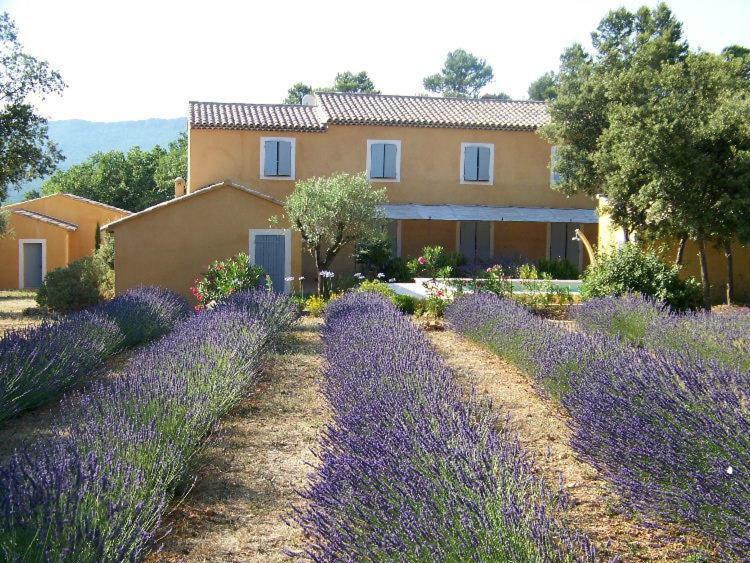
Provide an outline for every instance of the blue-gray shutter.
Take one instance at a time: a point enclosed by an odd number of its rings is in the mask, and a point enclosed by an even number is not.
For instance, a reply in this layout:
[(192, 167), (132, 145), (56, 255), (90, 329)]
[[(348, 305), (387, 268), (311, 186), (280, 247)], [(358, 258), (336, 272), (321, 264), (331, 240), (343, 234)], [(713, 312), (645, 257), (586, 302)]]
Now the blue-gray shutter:
[(490, 175), (490, 149), (487, 147), (477, 147), (478, 160), (477, 171), (477, 181), (489, 181)]
[(567, 223), (550, 223), (550, 259), (554, 260), (557, 259), (562, 259), (566, 257), (567, 241), (566, 242), (567, 234)]
[(398, 255), (398, 222), (395, 220), (389, 220), (387, 227), (388, 237), (390, 241), (391, 245), (390, 245), (392, 256), (395, 257)]
[(465, 181), (477, 181), (477, 174), (478, 152), (476, 146), (466, 146), (464, 149), (464, 168), (463, 173)]
[(43, 247), (42, 243), (23, 243), (24, 277), (24, 288), (38, 288), (42, 285), (43, 275), (42, 269), (43, 265)]
[(382, 143), (371, 143), (370, 178), (384, 178), (384, 149), (385, 145)]
[(278, 141), (278, 165), (277, 176), (292, 176), (292, 144), (288, 141)]
[(483, 262), (489, 262), (491, 258), (490, 253), (490, 222), (482, 221), (476, 223), (476, 259)]
[(266, 140), (264, 143), (264, 176), (276, 176), (278, 171), (278, 141), (270, 140)]
[(397, 176), (397, 145), (390, 143), (384, 145), (384, 155), (383, 174), (383, 178), (390, 179), (395, 179)]
[(283, 293), (285, 288), (285, 235), (269, 235), (259, 234), (255, 236), (255, 264), (261, 266), (271, 279), (273, 287), (273, 291), (277, 293)]
[(470, 221), (460, 221), (459, 252), (463, 255), (467, 262), (471, 263), (475, 261), (476, 255), (476, 222)]

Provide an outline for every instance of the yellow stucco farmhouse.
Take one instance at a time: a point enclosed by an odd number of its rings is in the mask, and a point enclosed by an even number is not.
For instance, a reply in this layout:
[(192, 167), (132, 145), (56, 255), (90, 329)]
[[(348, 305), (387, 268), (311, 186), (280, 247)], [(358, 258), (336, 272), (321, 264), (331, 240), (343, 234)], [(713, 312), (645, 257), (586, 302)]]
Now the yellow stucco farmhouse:
[[(271, 274), (275, 287), (283, 287), (285, 276), (315, 276), (312, 260), (303, 254), (299, 236), (282, 223), (270, 225), (270, 217), (283, 215), (282, 203), (299, 179), (341, 172), (366, 172), (374, 186), (386, 186), (388, 202), (383, 209), (398, 256), (416, 257), (425, 245), (441, 245), (447, 250), (461, 252), (469, 262), (507, 256), (565, 258), (582, 267), (588, 261), (578, 241), (572, 240), (575, 228), (581, 228), (592, 241), (597, 239), (596, 201), (583, 196), (568, 197), (551, 189), (550, 162), (552, 147), (535, 132), (549, 117), (542, 102), (487, 100), (343, 93), (320, 93), (306, 96), (301, 105), (194, 102), (189, 103), (188, 180), (176, 182), (174, 199), (112, 222), (105, 227), (115, 238), (117, 292), (141, 284), (156, 284), (186, 294), (191, 283), (214, 260), (245, 251)], [(351, 252), (337, 257), (333, 269), (341, 273), (355, 271)]]

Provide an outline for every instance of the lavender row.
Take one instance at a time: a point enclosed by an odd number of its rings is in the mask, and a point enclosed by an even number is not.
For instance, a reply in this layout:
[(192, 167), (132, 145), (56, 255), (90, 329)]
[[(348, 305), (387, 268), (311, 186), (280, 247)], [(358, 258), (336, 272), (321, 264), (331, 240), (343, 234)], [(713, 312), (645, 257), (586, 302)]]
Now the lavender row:
[(750, 369), (750, 313), (741, 311), (718, 314), (704, 311), (683, 313), (674, 313), (657, 302), (635, 295), (591, 299), (572, 308), (573, 318), (585, 329), (617, 336), (635, 344), (654, 350), (674, 351), (689, 354), (697, 358), (717, 361), (730, 367), (745, 370)]
[(602, 333), (576, 333), (533, 315), (521, 306), (487, 293), (458, 298), (446, 311), (446, 319), (454, 329), (479, 342), (529, 372), (541, 387), (558, 399), (571, 415), (573, 447), (614, 484), (632, 508), (648, 518), (664, 519), (681, 524), (713, 540), (729, 556), (750, 553), (750, 416), (750, 373), (690, 355), (635, 347)]
[(307, 555), (315, 561), (583, 561), (595, 559), (595, 551), (586, 538), (568, 529), (560, 520), (565, 511), (564, 498), (535, 477), (532, 465), (506, 424), (497, 432), (489, 407), (474, 400), (465, 400), (448, 370), (421, 332), (389, 302), (371, 293), (350, 294), (329, 304), (324, 332), (325, 355), (328, 365), (324, 379), (324, 392), (334, 414), (321, 442), (320, 463), (303, 496), (309, 503), (294, 513), (309, 539)]
[(184, 299), (169, 291), (152, 287), (143, 287), (126, 292), (103, 305), (90, 310), (72, 314), (56, 322), (47, 321), (36, 327), (10, 331), (0, 341), (0, 421), (45, 403), (90, 375), (92, 371), (102, 366), (107, 358), (125, 348), (149, 341), (171, 330), (175, 323), (190, 314), (190, 307)]
[(120, 379), (107, 383), (96, 383), (87, 395), (69, 398), (58, 423), (59, 434), (23, 452), (17, 452), (5, 467), (0, 468), (0, 559), (8, 561), (97, 562), (139, 561), (151, 546), (172, 493), (186, 475), (192, 457), (216, 421), (241, 398), (255, 379), (263, 360), (278, 334), (295, 320), (298, 310), (289, 300), (263, 292), (236, 296), (212, 311), (201, 313), (180, 322), (171, 333), (136, 354)]

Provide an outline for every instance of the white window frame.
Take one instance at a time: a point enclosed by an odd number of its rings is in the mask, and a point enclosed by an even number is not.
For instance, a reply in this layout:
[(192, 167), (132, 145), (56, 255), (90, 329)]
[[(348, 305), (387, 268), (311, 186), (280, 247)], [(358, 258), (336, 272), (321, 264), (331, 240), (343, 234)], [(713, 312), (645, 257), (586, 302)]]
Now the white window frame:
[[(400, 182), (401, 154), (401, 140), (396, 140), (367, 139), (366, 146), (366, 168), (367, 178), (371, 181), (379, 183), (384, 182)], [(395, 144), (397, 149), (396, 156), (396, 178), (375, 178), (371, 177), (371, 146), (376, 143)]]
[[(294, 181), (296, 178), (296, 138), (292, 137), (260, 137), (260, 154), (259, 175), (260, 179), (266, 180), (289, 181)], [(291, 165), (290, 176), (266, 176), (264, 171), (265, 157), (265, 141), (285, 141), (291, 143)]]
[[(284, 269), (285, 273), (284, 277), (287, 278), (291, 277), (291, 229), (249, 229), (249, 250), (248, 254), (250, 258), (250, 263), (255, 265), (255, 237), (258, 235), (284, 235), (285, 239), (285, 262)], [(291, 289), (291, 282), (285, 280), (284, 285), (284, 293), (290, 293)]]
[[(471, 185), (494, 185), (494, 143), (462, 142), (460, 150), (460, 159), (459, 180), (460, 184)], [(473, 146), (489, 148), (490, 152), (489, 167), (489, 181), (472, 181), (464, 179), (465, 148)]]
[(19, 272), (18, 276), (19, 284), (19, 289), (25, 289), (24, 255), (23, 248), (24, 243), (42, 243), (42, 282), (45, 279), (47, 271), (47, 256), (46, 239), (18, 239), (18, 256)]

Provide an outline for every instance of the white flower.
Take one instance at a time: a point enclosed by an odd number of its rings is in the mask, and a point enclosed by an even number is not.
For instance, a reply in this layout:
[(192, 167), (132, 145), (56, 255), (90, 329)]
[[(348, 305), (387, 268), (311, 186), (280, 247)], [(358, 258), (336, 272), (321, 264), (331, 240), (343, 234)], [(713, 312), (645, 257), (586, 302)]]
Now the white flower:
[(387, 281), (389, 281), (389, 283), (395, 283), (396, 281), (396, 279), (395, 278), (391, 278)]
[(376, 277), (381, 279), (385, 277), (385, 274), (381, 272), (382, 273), (378, 273)]
[(320, 277), (326, 278), (330, 278), (334, 277), (335, 274), (333, 272), (325, 270), (319, 272)]
[(303, 276), (301, 276), (297, 279), (300, 281), (304, 280), (306, 278)]
[(733, 467), (729, 466), (728, 468), (727, 466), (726, 472), (728, 475), (732, 475), (734, 472), (734, 471)]
[(363, 274), (358, 272), (353, 275), (356, 279), (362, 280), (366, 277)]
[(284, 278), (284, 280), (288, 282), (293, 281), (295, 280), (294, 276), (289, 276)]

